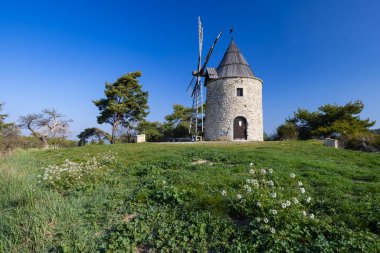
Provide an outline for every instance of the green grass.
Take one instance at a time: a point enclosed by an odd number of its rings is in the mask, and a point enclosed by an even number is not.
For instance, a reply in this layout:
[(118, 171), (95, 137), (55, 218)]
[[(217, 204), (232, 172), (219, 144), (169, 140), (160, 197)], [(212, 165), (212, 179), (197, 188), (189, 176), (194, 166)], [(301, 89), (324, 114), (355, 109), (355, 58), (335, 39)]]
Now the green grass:
[[(163, 251), (172, 249), (202, 251), (260, 251), (269, 249), (260, 248), (248, 233), (245, 222), (223, 198), (219, 192), (224, 189), (233, 192), (242, 184), (247, 176), (248, 164), (252, 162), (255, 168), (272, 168), (284, 183), (293, 171), (302, 182), (313, 200), (310, 210), (323, 222), (334, 229), (342, 229), (342, 238), (324, 236), (327, 243), (319, 249), (353, 249), (338, 243), (343, 240), (351, 245), (364, 238), (368, 243), (367, 248), (358, 251), (378, 251), (380, 242), (380, 154), (336, 149), (325, 147), (318, 141), (293, 142), (238, 143), (162, 144), (151, 143), (137, 144), (98, 145), (54, 150), (21, 151), (0, 161), (0, 252), (86, 252), (107, 251), (111, 252), (146, 251), (150, 250)], [(117, 163), (112, 173), (98, 182), (91, 183), (63, 192), (40, 185), (38, 177), (49, 164), (62, 164), (65, 159), (82, 162), (86, 154), (95, 155), (110, 150), (116, 155)], [(206, 160), (211, 163), (192, 165), (195, 160)], [(163, 179), (169, 187), (162, 188), (156, 183)], [(289, 241), (290, 248), (298, 243)], [(278, 239), (282, 244), (286, 239)]]

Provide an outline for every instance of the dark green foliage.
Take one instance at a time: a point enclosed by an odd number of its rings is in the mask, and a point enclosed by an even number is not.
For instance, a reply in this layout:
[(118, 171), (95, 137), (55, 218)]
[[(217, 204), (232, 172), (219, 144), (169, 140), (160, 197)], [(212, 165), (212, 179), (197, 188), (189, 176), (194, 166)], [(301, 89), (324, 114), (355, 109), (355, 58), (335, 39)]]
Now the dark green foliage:
[(297, 127), (296, 125), (292, 123), (286, 122), (287, 123), (283, 124), (277, 128), (277, 135), (280, 141), (281, 140), (296, 140), (298, 136), (298, 132)]
[[(25, 149), (40, 149), (44, 147), (44, 144), (40, 141), (34, 137), (30, 136), (18, 136), (15, 146), (16, 148)], [(52, 147), (63, 148), (76, 147), (77, 145), (77, 141), (65, 139), (66, 138), (52, 138), (48, 141)]]
[(140, 122), (137, 128), (137, 131), (142, 134), (146, 134), (146, 141), (151, 142), (159, 141), (163, 139), (164, 135), (163, 136), (163, 131), (162, 126), (160, 122), (156, 122), (142, 121), (144, 122)]
[[(0, 130), (3, 129), (7, 125), (4, 121), (8, 116), (8, 114), (0, 114)], [(2, 110), (2, 108), (4, 104), (0, 103), (0, 113)]]
[[(19, 139), (19, 130), (14, 123), (5, 123), (5, 121), (4, 121), (8, 116), (8, 114), (0, 114), (0, 157), (4, 154), (9, 152), (17, 147), (18, 137)], [(0, 103), (0, 113), (2, 110), (3, 104)]]
[(175, 104), (174, 106), (173, 104), (173, 113), (169, 115), (165, 116), (165, 118), (166, 122), (164, 123), (162, 127), (163, 127), (164, 135), (168, 138), (172, 137), (173, 138), (179, 138), (188, 137), (190, 136), (189, 129), (190, 120), (192, 119), (193, 115), (193, 109), (184, 106), (179, 104)]
[(184, 106), (176, 103), (173, 107), (173, 113), (169, 115), (165, 116), (165, 121), (164, 123), (144, 121), (140, 122), (137, 128), (138, 132), (146, 135), (148, 141), (165, 141), (169, 140), (173, 138), (188, 138), (191, 136), (189, 132), (189, 127), (190, 121), (193, 116), (193, 109)]
[(173, 207), (165, 205), (154, 205), (152, 206), (142, 206), (135, 210), (136, 213), (130, 221), (122, 223), (116, 225), (107, 232), (102, 245), (102, 252), (110, 251), (115, 252), (133, 252), (138, 249), (142, 250), (158, 252), (224, 252), (235, 247), (229, 244), (237, 239), (238, 235), (230, 220), (222, 217), (214, 217), (209, 211), (196, 211), (179, 207)]
[(97, 143), (102, 143), (102, 141), (106, 140), (110, 142), (111, 141), (111, 137), (109, 134), (102, 130), (98, 128), (86, 128), (85, 130), (80, 133), (77, 137), (80, 139), (78, 143), (78, 146), (82, 146), (89, 142), (91, 139), (91, 143), (93, 143), (93, 141)]
[(120, 126), (128, 129), (133, 128), (135, 124), (145, 119), (148, 114), (148, 92), (142, 90), (142, 87), (139, 83), (137, 78), (142, 76), (140, 71), (137, 72), (132, 72), (119, 78), (113, 83), (106, 83), (105, 88), (105, 94), (106, 98), (92, 101), (98, 107), (100, 114), (97, 119), (99, 124), (107, 123), (112, 126), (111, 144), (115, 143), (116, 137), (116, 132)]
[(379, 134), (369, 133), (356, 133), (358, 134), (354, 134), (343, 136), (342, 135), (339, 139), (342, 145), (349, 149), (365, 151), (370, 152), (375, 152), (380, 151), (380, 136)]
[(300, 139), (305, 139), (327, 137), (334, 135), (346, 135), (358, 133), (368, 132), (370, 127), (372, 127), (376, 122), (369, 119), (362, 120), (359, 115), (362, 111), (365, 105), (360, 101), (353, 102), (350, 102), (343, 106), (326, 104), (318, 108), (318, 111), (310, 112), (307, 110), (299, 108), (297, 112), (295, 112), (293, 118), (288, 119), (287, 121), (296, 125), (298, 129)]

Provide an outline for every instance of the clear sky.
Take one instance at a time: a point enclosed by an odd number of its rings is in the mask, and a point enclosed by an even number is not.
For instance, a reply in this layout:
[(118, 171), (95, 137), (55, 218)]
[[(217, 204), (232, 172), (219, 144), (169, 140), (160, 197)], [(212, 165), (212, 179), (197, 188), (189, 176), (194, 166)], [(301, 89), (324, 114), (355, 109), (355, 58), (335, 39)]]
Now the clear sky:
[(270, 133), (299, 107), (315, 111), (318, 106), (328, 103), (344, 104), (352, 100), (361, 100), (366, 104), (362, 116), (377, 120), (376, 127), (380, 127), (380, 0), (353, 0), (225, 1), (95, 1), (0, 1), (0, 102), (5, 102), (4, 111), (10, 114), (10, 120), (17, 120), (19, 116), (40, 111), (44, 108), (54, 108), (74, 120), (71, 128), (73, 137), (85, 128), (97, 126), (96, 119), (98, 112), (91, 100), (103, 97), (105, 81), (112, 82), (125, 73), (141, 70), (143, 75), (140, 82), (149, 93), (150, 112), (148, 119), (152, 121), (163, 121), (164, 115), (171, 114), (174, 102), (191, 106), (191, 97), (185, 92), (191, 77), (191, 71), (196, 68), (197, 50), (197, 17), (201, 16), (204, 29), (204, 55), (221, 28), (225, 31), (215, 49), (208, 66), (217, 67), (230, 41), (229, 29), (232, 25), (235, 30), (235, 41), (256, 75), (263, 80), (264, 130)]

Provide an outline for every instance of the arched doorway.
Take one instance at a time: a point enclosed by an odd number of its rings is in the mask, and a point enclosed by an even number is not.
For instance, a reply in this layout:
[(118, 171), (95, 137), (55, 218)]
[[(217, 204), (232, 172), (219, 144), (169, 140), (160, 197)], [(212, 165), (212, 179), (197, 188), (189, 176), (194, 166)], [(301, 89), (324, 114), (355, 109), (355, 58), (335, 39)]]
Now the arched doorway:
[(233, 138), (235, 140), (247, 140), (247, 122), (245, 118), (240, 116), (234, 119)]

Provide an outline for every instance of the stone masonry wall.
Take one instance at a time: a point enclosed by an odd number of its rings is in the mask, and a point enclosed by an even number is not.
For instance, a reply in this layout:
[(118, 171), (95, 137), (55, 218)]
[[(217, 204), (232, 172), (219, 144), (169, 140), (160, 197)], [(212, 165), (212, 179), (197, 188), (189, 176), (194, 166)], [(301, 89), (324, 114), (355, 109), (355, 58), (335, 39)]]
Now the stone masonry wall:
[[(262, 80), (255, 78), (222, 78), (207, 82), (205, 122), (205, 140), (233, 140), (233, 123), (235, 118), (239, 116), (245, 117), (247, 121), (247, 140), (256, 141), (263, 141), (263, 121), (262, 98)], [(243, 96), (237, 96), (237, 88), (243, 88)]]

